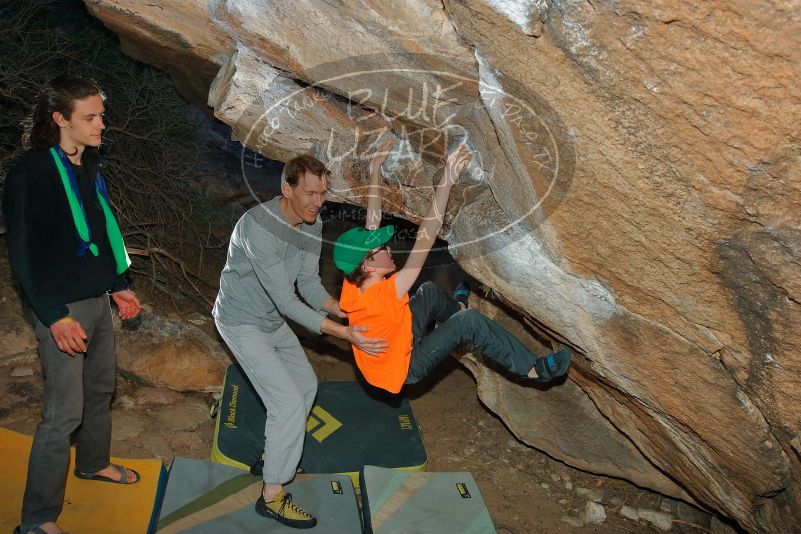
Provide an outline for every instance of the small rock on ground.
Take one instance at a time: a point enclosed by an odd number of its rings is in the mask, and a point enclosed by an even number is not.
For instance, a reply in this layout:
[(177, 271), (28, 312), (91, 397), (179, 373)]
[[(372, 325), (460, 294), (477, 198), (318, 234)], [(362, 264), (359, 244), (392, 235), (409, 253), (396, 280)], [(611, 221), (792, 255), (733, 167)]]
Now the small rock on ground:
[(590, 489), (582, 487), (576, 487), (576, 494), (580, 497), (582, 497), (594, 502), (599, 503), (603, 501), (604, 495), (603, 491), (596, 488)]
[(18, 367), (14, 367), (11, 371), (11, 376), (16, 377), (21, 377), (32, 376), (34, 373), (32, 366), (20, 366)]
[(586, 523), (600, 524), (606, 521), (606, 513), (603, 506), (593, 501), (587, 500), (581, 519)]
[(562, 516), (561, 521), (566, 523), (575, 528), (580, 528), (584, 526), (584, 522), (580, 518), (571, 516)]
[(134, 408), (136, 404), (136, 402), (134, 398), (128, 395), (123, 394), (115, 399), (114, 405), (122, 408), (126, 410), (130, 410)]
[(190, 314), (185, 317), (185, 320), (197, 326), (201, 326), (211, 321), (211, 317), (203, 315), (199, 313), (195, 312)]
[(644, 509), (639, 509), (637, 510), (639, 518), (649, 522), (659, 529), (665, 531), (671, 530), (672, 526), (672, 518), (670, 515), (652, 510)]
[(635, 521), (639, 521), (639, 515), (636, 509), (627, 505), (623, 505), (620, 509), (620, 515), (630, 520)]

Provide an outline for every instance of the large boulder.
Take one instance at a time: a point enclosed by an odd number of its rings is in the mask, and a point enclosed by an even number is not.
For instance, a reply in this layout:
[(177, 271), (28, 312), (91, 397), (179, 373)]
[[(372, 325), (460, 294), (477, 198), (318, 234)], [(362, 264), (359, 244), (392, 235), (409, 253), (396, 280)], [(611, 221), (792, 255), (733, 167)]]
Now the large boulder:
[[(477, 379), (479, 397), (486, 406), (500, 417), (508, 427), (520, 440), (537, 448), (578, 468), (627, 479), (639, 486), (654, 489), (664, 494), (692, 501), (686, 492), (648, 461), (625, 436), (620, 433), (599, 411), (590, 398), (573, 380), (557, 380), (555, 384), (541, 385), (511, 377), (491, 363), (487, 365), (479, 353), (466, 353), (459, 358)], [(546, 355), (557, 347), (544, 344), (544, 333), (533, 324), (521, 321), (511, 309), (488, 300), (473, 296), (471, 306), (499, 323), (515, 335), (537, 354)]]
[(117, 329), (117, 366), (119, 372), (147, 385), (169, 388), (176, 391), (190, 391), (209, 392), (218, 391), (222, 385), (226, 369), (231, 360), (218, 342), (197, 327), (179, 319), (173, 319), (157, 314), (144, 312), (136, 319)]
[[(0, 365), (9, 364), (18, 361), (31, 360), (35, 358), (37, 343), (32, 324), (32, 316), (28, 314), (21, 303), (16, 286), (12, 279), (10, 266), (5, 253), (0, 253)], [(4, 239), (1, 230), (0, 238)]]
[[(169, 318), (152, 312), (152, 308), (146, 305), (137, 318), (123, 322), (119, 320), (116, 308), (112, 307), (115, 332), (117, 367), (118, 371), (141, 383), (168, 388), (177, 391), (189, 391), (208, 392), (220, 390), (226, 369), (231, 362), (221, 343), (212, 338), (188, 320)], [(0, 251), (0, 366), (11, 366), (18, 363), (36, 362), (38, 358), (33, 314), (23, 306), (12, 278), (8, 261), (4, 251)]]
[[(597, 410), (653, 467), (699, 502), (733, 518), (750, 531), (801, 530), (801, 437), (801, 349), (796, 333), (801, 326), (801, 234), (797, 215), (801, 212), (801, 130), (801, 16), (790, 0), (761, 5), (741, 0), (680, 4), (657, 0), (580, 1), (406, 0), (399, 3), (309, 0), (168, 1), (85, 0), (90, 11), (123, 36), (127, 51), (169, 70), (196, 101), (204, 88), (217, 116), (232, 126), (240, 141), (281, 160), (300, 152), (314, 153), (333, 167), (332, 194), (339, 199), (363, 204), (366, 163), (380, 136), (393, 135), (405, 140), (384, 168), (389, 180), (387, 210), (418, 221), (448, 146), (465, 141), (477, 156), (455, 193), (443, 235), (461, 266), (493, 289), (517, 314), (578, 351), (571, 380)], [(474, 366), (483, 392), (502, 393), (506, 385)], [(558, 426), (561, 433), (581, 432), (580, 424)], [(526, 401), (503, 415), (513, 420)]]

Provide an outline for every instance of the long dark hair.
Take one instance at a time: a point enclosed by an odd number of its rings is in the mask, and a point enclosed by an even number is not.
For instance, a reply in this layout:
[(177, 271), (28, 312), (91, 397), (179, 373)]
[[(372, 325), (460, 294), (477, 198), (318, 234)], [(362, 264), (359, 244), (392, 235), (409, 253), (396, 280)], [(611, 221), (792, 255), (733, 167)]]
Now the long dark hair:
[(105, 95), (94, 80), (65, 73), (53, 78), (43, 86), (37, 95), (31, 115), (25, 120), (22, 141), (23, 146), (27, 148), (42, 149), (52, 146), (59, 142), (60, 136), (59, 128), (52, 116), (55, 111), (61, 113), (65, 119), (70, 119), (74, 106), (74, 101), (98, 95), (105, 101)]

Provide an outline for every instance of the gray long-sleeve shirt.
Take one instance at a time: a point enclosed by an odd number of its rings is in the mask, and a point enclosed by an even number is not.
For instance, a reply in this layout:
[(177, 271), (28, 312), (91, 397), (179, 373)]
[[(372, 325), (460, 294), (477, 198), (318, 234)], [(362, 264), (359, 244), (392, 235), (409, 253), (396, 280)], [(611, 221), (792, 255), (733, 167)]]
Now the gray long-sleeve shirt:
[[(322, 223), (319, 219), (312, 225), (302, 223), (298, 229), (292, 228), (286, 221), (279, 205), (280, 196), (252, 208), (242, 216), (235, 226), (230, 241), (226, 264), (221, 275), (219, 292), (212, 313), (216, 320), (227, 325), (249, 324), (263, 326), (269, 331), (277, 330), (287, 317), (318, 334), (325, 315), (321, 311), (323, 304), (331, 297), (322, 285), (319, 275), (319, 261), (322, 237)], [(300, 300), (295, 290), (295, 283), (305, 303)]]

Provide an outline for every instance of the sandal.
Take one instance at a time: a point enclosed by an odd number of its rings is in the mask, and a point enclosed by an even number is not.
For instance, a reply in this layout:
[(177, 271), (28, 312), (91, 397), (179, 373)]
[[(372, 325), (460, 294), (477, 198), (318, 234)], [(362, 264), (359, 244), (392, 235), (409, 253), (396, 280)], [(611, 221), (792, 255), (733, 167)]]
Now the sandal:
[[(42, 523), (28, 525), (22, 524), (14, 528), (13, 534), (49, 534), (41, 528)], [(57, 534), (70, 534), (65, 531), (61, 531)]]
[[(120, 479), (114, 479), (103, 475), (99, 475), (96, 473), (83, 473), (75, 469), (74, 474), (76, 477), (87, 480), (92, 480), (112, 483), (121, 484), (133, 484), (138, 482), (141, 478), (138, 472), (132, 469), (115, 464), (110, 464), (111, 467), (115, 467), (120, 473)], [(127, 471), (131, 471), (135, 475), (135, 479), (129, 483)]]

